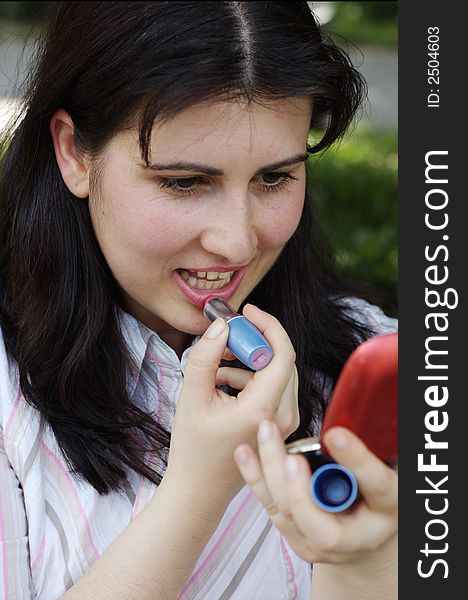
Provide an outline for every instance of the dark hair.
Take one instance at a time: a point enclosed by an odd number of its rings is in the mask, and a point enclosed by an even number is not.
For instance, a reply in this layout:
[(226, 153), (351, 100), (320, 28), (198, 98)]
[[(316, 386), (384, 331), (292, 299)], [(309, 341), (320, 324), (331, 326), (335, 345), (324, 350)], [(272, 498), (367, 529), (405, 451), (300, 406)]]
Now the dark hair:
[[(57, 164), (49, 127), (51, 116), (59, 108), (65, 109), (74, 121), (76, 146), (97, 161), (116, 132), (138, 124), (141, 154), (146, 161), (153, 122), (163, 121), (191, 105), (209, 99), (240, 99), (259, 102), (306, 95), (314, 98), (314, 118), (325, 122), (325, 134), (310, 151), (321, 151), (345, 133), (366, 92), (363, 80), (342, 51), (324, 38), (306, 2), (64, 2), (58, 4), (45, 35), (24, 96), (24, 111), (8, 141), (0, 185), (0, 319), (7, 349), (18, 364), (22, 391), (26, 400), (40, 412), (43, 422), (51, 426), (71, 470), (92, 484), (101, 493), (122, 489), (129, 467), (157, 484), (162, 476), (144, 462), (145, 450), (168, 448), (170, 435), (128, 398), (126, 372), (132, 360), (120, 333), (117, 308), (119, 289), (96, 240), (86, 202), (76, 198), (66, 187)], [(335, 272), (311, 202), (306, 202), (300, 225), (269, 273), (247, 300), (277, 316), (289, 334), (297, 352), (301, 424), (294, 438), (313, 432), (324, 408), (324, 391), (311, 374), (318, 369), (334, 383), (349, 353), (372, 332), (351, 319), (335, 300), (349, 293)]]

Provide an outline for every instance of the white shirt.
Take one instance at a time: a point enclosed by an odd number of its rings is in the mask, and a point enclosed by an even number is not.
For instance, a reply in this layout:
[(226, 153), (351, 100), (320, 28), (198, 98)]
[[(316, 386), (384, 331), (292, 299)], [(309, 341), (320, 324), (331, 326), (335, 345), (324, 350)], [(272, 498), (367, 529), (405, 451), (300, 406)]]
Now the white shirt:
[[(142, 509), (158, 488), (134, 473), (130, 473), (124, 494), (112, 493), (103, 497), (88, 483), (75, 479), (67, 468), (50, 428), (41, 429), (38, 411), (27, 404), (21, 393), (16, 363), (7, 355), (0, 329), (0, 598), (7, 600), (53, 600), (59, 597), (86, 573), (112, 542)], [(246, 485), (232, 500), (214, 533), (199, 558), (181, 596), (182, 600), (310, 600), (311, 567), (294, 553)], [(119, 310), (122, 333), (140, 368), (139, 373), (129, 373), (128, 388), (132, 400), (147, 408), (169, 431), (183, 382), (183, 373), (190, 348), (186, 349), (181, 358), (155, 333), (132, 316)], [(385, 316), (379, 308), (356, 299), (349, 299), (349, 306), (354, 313), (382, 333), (396, 330), (396, 321)], [(150, 385), (144, 394), (143, 379)]]

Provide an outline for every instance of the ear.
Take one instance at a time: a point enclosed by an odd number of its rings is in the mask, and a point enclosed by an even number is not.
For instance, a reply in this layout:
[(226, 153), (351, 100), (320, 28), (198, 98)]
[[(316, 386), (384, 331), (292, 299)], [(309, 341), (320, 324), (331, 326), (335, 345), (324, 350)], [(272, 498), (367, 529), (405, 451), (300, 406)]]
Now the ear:
[(50, 125), (50, 129), (54, 145), (56, 158), (63, 180), (70, 191), (76, 196), (80, 198), (87, 198), (89, 194), (89, 169), (86, 163), (76, 150), (74, 139), (74, 125), (72, 120), (68, 113), (62, 109), (58, 109), (51, 118)]

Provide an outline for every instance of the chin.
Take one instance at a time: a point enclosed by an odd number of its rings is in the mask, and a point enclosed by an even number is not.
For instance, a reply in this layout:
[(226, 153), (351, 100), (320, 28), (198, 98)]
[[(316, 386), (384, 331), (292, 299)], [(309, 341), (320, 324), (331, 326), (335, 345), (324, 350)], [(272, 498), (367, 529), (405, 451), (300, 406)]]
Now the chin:
[(185, 320), (180, 327), (177, 327), (178, 330), (188, 334), (198, 336), (203, 334), (210, 325), (210, 321), (201, 313), (199, 313), (199, 316)]

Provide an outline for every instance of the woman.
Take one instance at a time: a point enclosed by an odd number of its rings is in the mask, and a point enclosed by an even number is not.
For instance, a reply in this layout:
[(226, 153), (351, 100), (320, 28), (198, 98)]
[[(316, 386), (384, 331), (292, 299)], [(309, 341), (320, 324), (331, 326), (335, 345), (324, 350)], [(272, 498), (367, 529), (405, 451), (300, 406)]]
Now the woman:
[[(323, 39), (306, 2), (61, 2), (51, 22), (25, 97), (25, 110), (10, 141), (4, 160), (0, 192), (1, 360), (0, 528), (3, 594), (7, 598), (234, 598), (309, 598), (313, 561), (313, 598), (394, 597), (395, 589), (396, 476), (346, 430), (329, 431), (348, 443), (346, 451), (330, 437), (334, 457), (355, 470), (364, 498), (356, 512), (333, 519), (313, 508), (304, 486), (310, 474), (300, 461), (298, 476), (288, 480), (289, 497), (283, 494), (284, 442), (317, 432), (325, 401), (347, 357), (361, 340), (395, 326), (380, 310), (353, 296), (332, 272), (311, 203), (306, 198), (305, 161), (310, 151), (321, 150), (343, 135), (363, 97), (363, 82), (344, 54)], [(266, 368), (254, 374), (240, 366), (226, 349), (227, 326), (219, 319), (210, 326), (202, 313), (203, 301), (211, 294), (225, 299), (264, 332), (276, 355)], [(311, 124), (326, 121), (326, 133), (312, 149), (307, 143)]]

